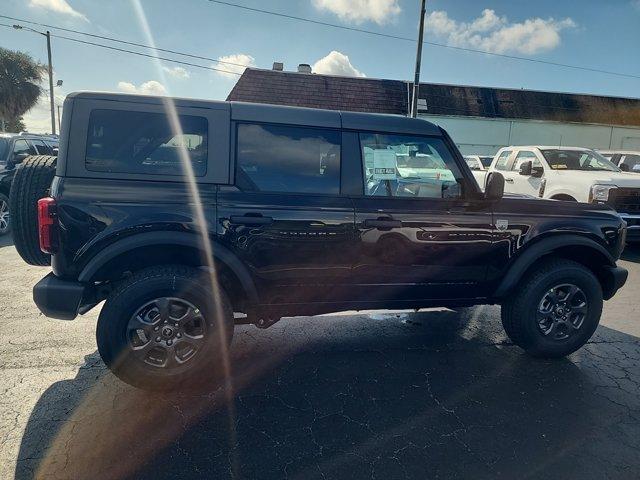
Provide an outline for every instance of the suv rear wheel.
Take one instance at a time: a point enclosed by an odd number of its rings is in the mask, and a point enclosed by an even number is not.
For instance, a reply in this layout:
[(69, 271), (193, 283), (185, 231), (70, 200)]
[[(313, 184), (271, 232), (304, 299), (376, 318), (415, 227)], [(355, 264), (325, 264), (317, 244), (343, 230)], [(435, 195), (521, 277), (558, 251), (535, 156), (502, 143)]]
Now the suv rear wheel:
[(556, 259), (547, 261), (530, 274), (518, 285), (517, 290), (502, 306), (502, 322), (506, 332), (512, 341), (532, 356), (552, 358), (565, 356), (574, 352), (584, 345), (591, 337), (598, 326), (603, 306), (603, 296), (600, 283), (591, 271), (581, 264), (568, 260)]
[(119, 378), (136, 387), (154, 390), (204, 386), (219, 374), (224, 373), (224, 365), (228, 365), (227, 353), (234, 327), (232, 308), (227, 295), (221, 286), (219, 305), (215, 305), (213, 294), (207, 286), (209, 282), (201, 272), (192, 268), (180, 266), (163, 266), (144, 269), (126, 280), (110, 294), (100, 314), (97, 327), (97, 340), (99, 353), (106, 364)]

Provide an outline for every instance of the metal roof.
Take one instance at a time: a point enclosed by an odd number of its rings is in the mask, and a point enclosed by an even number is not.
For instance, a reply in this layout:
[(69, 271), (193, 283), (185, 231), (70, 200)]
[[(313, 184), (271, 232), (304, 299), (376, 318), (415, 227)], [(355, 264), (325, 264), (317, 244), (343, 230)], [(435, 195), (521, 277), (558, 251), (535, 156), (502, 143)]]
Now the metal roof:
[[(421, 83), (419, 97), (427, 102), (427, 114), (491, 118), (542, 120), (564, 122), (628, 126), (640, 126), (640, 99), (498, 88)], [(411, 90), (409, 81), (387, 80), (299, 73), (247, 68), (228, 96), (228, 100), (351, 111), (407, 115)]]

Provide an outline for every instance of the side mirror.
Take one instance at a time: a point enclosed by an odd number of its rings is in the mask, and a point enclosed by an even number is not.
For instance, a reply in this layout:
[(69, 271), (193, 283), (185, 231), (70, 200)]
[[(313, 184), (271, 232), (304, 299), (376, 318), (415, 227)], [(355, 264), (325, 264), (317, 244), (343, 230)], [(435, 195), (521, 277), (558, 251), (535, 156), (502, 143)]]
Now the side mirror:
[(490, 172), (487, 176), (485, 188), (485, 198), (488, 200), (499, 200), (503, 197), (504, 193), (505, 180), (502, 174), (498, 172)]
[(621, 163), (619, 166), (620, 170), (624, 172), (629, 172), (630, 170), (629, 165), (625, 163)]
[(14, 165), (21, 164), (26, 158), (30, 156), (29, 153), (18, 153), (13, 156), (12, 162)]
[(520, 166), (519, 174), (522, 175), (527, 176), (531, 176), (532, 174), (532, 162), (530, 161), (524, 161)]
[(543, 177), (544, 173), (544, 171), (543, 167), (538, 166), (532, 168), (531, 176), (536, 178), (540, 178)]

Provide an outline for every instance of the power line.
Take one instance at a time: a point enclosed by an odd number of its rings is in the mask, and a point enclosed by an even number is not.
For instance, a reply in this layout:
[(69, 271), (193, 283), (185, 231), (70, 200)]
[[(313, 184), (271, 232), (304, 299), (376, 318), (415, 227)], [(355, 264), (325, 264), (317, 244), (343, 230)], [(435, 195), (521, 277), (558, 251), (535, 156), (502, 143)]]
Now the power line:
[[(464, 47), (454, 46), (436, 42), (428, 41), (424, 41), (423, 43), (431, 46), (491, 56), (552, 66), (612, 75), (629, 78), (640, 79), (640, 75), (629, 74), (588, 67), (561, 63), (506, 54), (502, 54), (488, 51)], [(407, 41), (415, 43), (417, 40), (413, 38), (383, 33), (364, 29), (325, 22), (304, 17), (297, 16), (251, 7), (248, 6), (220, 0), (208, 0), (209, 2), (263, 14), (275, 16), (284, 18), (328, 27), (361, 33), (398, 40)]]
[[(196, 64), (159, 56), (148, 54), (106, 45), (64, 36), (55, 34), (51, 34), (52, 37), (83, 44), (85, 44), (102, 48), (145, 57), (189, 66), (213, 71), (231, 74), (240, 76), (241, 73)], [(11, 28), (14, 26), (11, 25), (0, 23), (0, 26)]]
[(0, 15), (0, 18), (3, 18), (19, 22), (62, 31), (110, 41), (119, 43), (143, 48), (152, 49), (162, 52), (167, 53), (218, 63), (246, 68), (251, 66), (243, 64), (225, 61), (213, 58), (167, 49), (160, 48), (134, 42), (118, 39), (115, 38), (67, 28), (32, 21), (4, 15)]

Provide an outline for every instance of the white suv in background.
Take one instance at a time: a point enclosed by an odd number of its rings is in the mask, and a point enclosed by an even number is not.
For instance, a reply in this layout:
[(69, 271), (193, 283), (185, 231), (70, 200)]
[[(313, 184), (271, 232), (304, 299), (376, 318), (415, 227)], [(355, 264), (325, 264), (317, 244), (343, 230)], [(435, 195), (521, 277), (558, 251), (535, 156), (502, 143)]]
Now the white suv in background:
[(623, 171), (600, 154), (590, 149), (571, 147), (519, 146), (502, 148), (496, 155), (490, 169), (501, 173), (505, 179), (505, 192), (528, 195), (548, 199), (609, 204), (628, 222), (628, 239), (634, 241), (640, 240), (640, 175)]
[(625, 171), (627, 171), (640, 174), (640, 151), (618, 151), (611, 150), (609, 151), (597, 151), (602, 155)]

